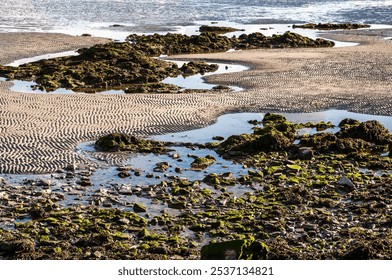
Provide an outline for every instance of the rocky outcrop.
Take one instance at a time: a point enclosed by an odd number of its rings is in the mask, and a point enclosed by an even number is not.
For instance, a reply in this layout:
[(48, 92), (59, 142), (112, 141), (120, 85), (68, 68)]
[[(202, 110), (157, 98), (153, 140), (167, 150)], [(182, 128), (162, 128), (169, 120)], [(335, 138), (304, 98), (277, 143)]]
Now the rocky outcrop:
[(311, 29), (326, 30), (345, 29), (351, 29), (368, 28), (371, 26), (367, 24), (347, 23), (317, 23), (319, 24), (311, 23), (306, 23), (308, 24), (298, 25), (293, 25), (293, 28)]
[(168, 77), (173, 77), (181, 75), (185, 76), (216, 71), (218, 67), (214, 64), (210, 65), (203, 62), (191, 62), (179, 68), (177, 64), (153, 58), (164, 54), (169, 55), (191, 53), (198, 53), (221, 52), (231, 49), (304, 47), (333, 47), (333, 42), (320, 39), (314, 40), (289, 32), (282, 35), (275, 35), (270, 38), (258, 33), (229, 38), (209, 32), (198, 35), (189, 36), (179, 34), (129, 35), (126, 42), (113, 42), (79, 50), (79, 56), (74, 56), (43, 60), (22, 65), (18, 67), (0, 66), (0, 75), (12, 80), (36, 81), (36, 88), (49, 92), (61, 88), (70, 89), (76, 91), (92, 93), (108, 90), (122, 90), (127, 93), (142, 92), (155, 92), (160, 93), (179, 92), (177, 86), (161, 84), (161, 81)]
[(214, 26), (202, 25), (199, 29), (200, 32), (203, 33), (209, 32), (213, 33), (222, 34), (239, 31), (246, 31), (243, 29), (238, 29), (230, 27)]
[(148, 152), (161, 153), (166, 151), (166, 148), (162, 142), (149, 140), (128, 135), (121, 133), (111, 133), (100, 138), (96, 141), (95, 146), (99, 151), (111, 152), (124, 151), (144, 152)]

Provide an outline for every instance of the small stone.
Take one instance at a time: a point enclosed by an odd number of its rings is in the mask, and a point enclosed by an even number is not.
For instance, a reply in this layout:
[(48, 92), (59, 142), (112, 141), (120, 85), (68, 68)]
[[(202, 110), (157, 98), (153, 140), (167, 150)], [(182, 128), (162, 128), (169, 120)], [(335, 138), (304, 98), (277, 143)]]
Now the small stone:
[(218, 141), (222, 141), (226, 139), (225, 138), (221, 136), (216, 136), (212, 137), (212, 140)]
[(131, 166), (121, 166), (117, 168), (117, 171), (123, 172), (124, 171), (130, 171), (134, 168)]
[(99, 251), (95, 251), (94, 254), (94, 255), (96, 258), (100, 258), (104, 255)]
[(135, 203), (133, 207), (133, 210), (136, 212), (146, 212), (147, 210), (147, 208), (143, 205), (139, 203)]
[(182, 168), (178, 167), (176, 167), (175, 170), (175, 172), (181, 174), (182, 172)]
[(75, 164), (68, 164), (65, 168), (65, 170), (73, 172), (75, 172), (77, 168), (77, 165)]
[(298, 155), (299, 159), (305, 160), (309, 160), (312, 159), (314, 154), (312, 148), (308, 147), (300, 147), (298, 151)]
[(167, 162), (160, 162), (158, 163), (157, 163), (155, 168), (152, 170), (155, 172), (162, 172), (162, 173), (166, 171), (169, 167), (169, 163)]
[(126, 218), (123, 218), (118, 221), (121, 223), (127, 225), (130, 223), (130, 220)]
[(338, 184), (340, 184), (340, 185), (348, 187), (350, 191), (353, 191), (355, 189), (355, 185), (354, 184), (348, 177), (344, 176), (343, 177), (339, 179)]
[(121, 178), (126, 178), (131, 176), (132, 175), (128, 172), (126, 171), (122, 171), (117, 175)]
[(181, 156), (177, 153), (173, 153), (175, 154), (171, 155), (172, 159), (179, 159), (180, 157)]
[(125, 186), (121, 186), (118, 192), (123, 195), (131, 195), (133, 192), (131, 186), (127, 186), (123, 185)]
[(36, 180), (35, 184), (37, 185), (35, 186), (47, 187), (51, 185), (53, 183), (49, 180), (48, 180), (38, 179), (40, 180)]

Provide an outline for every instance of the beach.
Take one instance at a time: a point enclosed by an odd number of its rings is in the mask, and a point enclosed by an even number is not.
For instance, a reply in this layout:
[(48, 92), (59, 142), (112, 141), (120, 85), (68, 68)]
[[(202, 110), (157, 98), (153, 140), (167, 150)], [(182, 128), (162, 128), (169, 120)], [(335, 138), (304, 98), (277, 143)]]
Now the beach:
[[(195, 92), (172, 94), (42, 94), (13, 92), (9, 89), (13, 82), (0, 81), (0, 173), (46, 173), (53, 172), (70, 164), (94, 165), (74, 151), (79, 143), (96, 140), (100, 136), (112, 132), (121, 132), (141, 136), (145, 136), (182, 131), (205, 126), (214, 122), (219, 115), (230, 112), (306, 112), (339, 109), (368, 114), (392, 115), (392, 106), (390, 102), (392, 65), (392, 42), (383, 38), (392, 35), (391, 30), (365, 30), (333, 33), (326, 36), (343, 41), (358, 42), (358, 46), (340, 48), (302, 49), (266, 49), (221, 53), (176, 56), (175, 59), (201, 59), (211, 61), (222, 61), (251, 66), (250, 70), (236, 73), (208, 76), (207, 80), (212, 83), (226, 85), (236, 85), (246, 88), (241, 92)], [(49, 53), (53, 53), (77, 49), (109, 41), (103, 38), (43, 33), (2, 33), (0, 37), (0, 63), (5, 64), (14, 60)]]

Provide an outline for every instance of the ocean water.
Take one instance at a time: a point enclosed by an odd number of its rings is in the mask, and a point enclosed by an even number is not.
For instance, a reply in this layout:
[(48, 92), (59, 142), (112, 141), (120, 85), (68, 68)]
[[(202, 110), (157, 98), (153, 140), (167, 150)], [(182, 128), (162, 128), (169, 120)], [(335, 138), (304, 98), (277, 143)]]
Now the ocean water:
[(95, 29), (110, 31), (116, 30), (126, 32), (153, 32), (174, 30), (179, 26), (192, 25), (199, 21), (227, 21), (243, 23), (262, 23), (327, 22), (359, 22), (377, 24), (392, 24), (392, 1), (365, 0), (361, 1), (347, 0), (340, 1), (302, 0), (151, 0), (2, 0), (0, 10), (0, 32), (23, 31), (53, 31), (66, 33), (87, 32)]

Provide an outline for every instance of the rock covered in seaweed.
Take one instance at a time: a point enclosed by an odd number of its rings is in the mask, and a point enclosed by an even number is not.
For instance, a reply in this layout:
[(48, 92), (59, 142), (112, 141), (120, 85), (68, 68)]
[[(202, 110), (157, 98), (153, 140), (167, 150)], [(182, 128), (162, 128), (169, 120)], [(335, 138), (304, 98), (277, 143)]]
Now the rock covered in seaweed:
[(246, 31), (243, 29), (238, 29), (230, 27), (216, 26), (202, 25), (199, 29), (200, 32), (203, 33), (209, 32), (214, 33), (221, 34), (233, 32), (240, 31)]
[(284, 116), (268, 113), (264, 117), (262, 122), (265, 127), (255, 127), (253, 134), (232, 135), (226, 140), (218, 145), (217, 152), (222, 155), (229, 156), (252, 154), (261, 152), (282, 151), (289, 149), (292, 145), (294, 140), (295, 126), (293, 123), (287, 121)]
[(211, 243), (204, 246), (201, 250), (201, 259), (204, 260), (266, 260), (268, 253), (269, 249), (267, 245), (263, 243), (252, 240), (234, 240), (217, 243)]
[(339, 137), (348, 138), (361, 139), (365, 141), (377, 144), (387, 144), (391, 136), (386, 128), (382, 124), (375, 120), (366, 121), (361, 123), (357, 123), (347, 126), (348, 125), (341, 127), (341, 131), (338, 135)]
[(192, 62), (180, 68), (173, 63), (154, 58), (164, 54), (171, 55), (176, 54), (222, 52), (231, 49), (306, 47), (333, 47), (333, 42), (320, 39), (315, 40), (293, 33), (287, 32), (281, 35), (275, 35), (271, 37), (266, 37), (260, 33), (244, 34), (238, 38), (234, 37), (230, 38), (208, 32), (191, 36), (170, 33), (163, 35), (156, 34), (150, 35), (140, 35), (132, 34), (127, 37), (127, 42), (112, 42), (78, 50), (80, 55), (38, 61), (22, 65), (18, 67), (0, 66), (0, 74), (11, 80), (15, 79), (29, 81), (34, 81), (38, 84), (36, 88), (47, 91), (53, 91), (60, 88), (73, 89), (71, 90), (93, 93), (111, 89), (118, 90), (123, 90), (127, 93), (140, 92), (156, 92), (160, 93), (177, 92), (178, 87), (164, 85), (160, 82), (168, 77), (193, 75), (194, 74), (215, 71), (217, 66), (204, 63)]
[(108, 152), (126, 151), (145, 152), (161, 153), (166, 151), (166, 148), (163, 142), (149, 140), (121, 133), (112, 133), (101, 137), (96, 141), (95, 146), (98, 150)]

